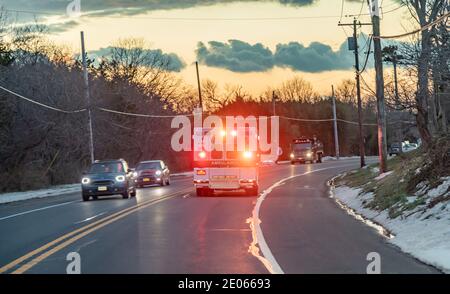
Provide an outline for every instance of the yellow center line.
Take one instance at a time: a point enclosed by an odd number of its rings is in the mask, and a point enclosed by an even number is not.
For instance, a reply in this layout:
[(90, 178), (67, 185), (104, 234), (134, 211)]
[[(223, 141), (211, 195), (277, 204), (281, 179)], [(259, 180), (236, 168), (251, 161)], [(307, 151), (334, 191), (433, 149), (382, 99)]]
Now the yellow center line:
[(23, 273), (47, 257), (79, 239), (96, 230), (122, 218), (134, 212), (150, 205), (155, 204), (174, 197), (180, 194), (191, 190), (191, 188), (188, 189), (182, 190), (157, 199), (148, 200), (129, 208), (119, 211), (111, 215), (96, 221), (66, 234), (34, 250), (0, 268), (0, 274), (4, 273), (25, 261), (42, 252), (66, 239), (71, 237), (79, 233), (82, 233), (57, 246), (51, 250), (37, 257), (30, 262), (24, 265), (12, 273)]

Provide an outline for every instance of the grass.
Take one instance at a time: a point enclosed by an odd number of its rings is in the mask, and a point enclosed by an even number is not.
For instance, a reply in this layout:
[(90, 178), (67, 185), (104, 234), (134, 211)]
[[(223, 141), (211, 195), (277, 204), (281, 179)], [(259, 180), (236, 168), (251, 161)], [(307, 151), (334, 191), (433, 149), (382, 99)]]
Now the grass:
[(378, 170), (374, 170), (379, 164), (370, 165), (366, 168), (357, 170), (356, 172), (352, 172), (339, 179), (338, 184), (356, 188), (361, 188), (363, 193), (374, 193), (373, 200), (365, 204), (365, 207), (380, 211), (387, 209), (391, 218), (397, 217), (407, 210), (411, 210), (425, 202), (419, 198), (412, 202), (408, 202), (407, 197), (411, 195), (408, 191), (408, 187), (409, 179), (412, 178), (418, 168), (422, 166), (422, 153), (419, 149), (414, 151), (400, 155), (388, 160), (387, 165), (387, 170), (393, 172), (379, 180), (375, 179), (379, 174)]
[[(421, 148), (392, 158), (387, 161), (387, 170), (393, 172), (379, 180), (375, 179), (379, 174), (378, 170), (375, 170), (378, 164), (369, 165), (368, 167), (350, 172), (341, 177), (336, 180), (337, 185), (344, 185), (355, 188), (362, 188), (361, 193), (373, 193), (374, 196), (371, 201), (364, 202), (364, 207), (372, 209), (382, 211), (387, 209), (390, 217), (395, 218), (414, 209), (427, 203), (427, 191), (438, 186), (442, 183), (442, 178), (450, 176), (450, 135), (445, 135), (435, 139), (426, 153)], [(450, 201), (450, 188), (444, 194), (430, 200), (428, 204), (424, 209), (431, 208), (437, 204), (443, 202)], [(414, 201), (408, 201), (408, 196), (418, 196)], [(420, 191), (421, 187), (425, 187), (425, 191)]]

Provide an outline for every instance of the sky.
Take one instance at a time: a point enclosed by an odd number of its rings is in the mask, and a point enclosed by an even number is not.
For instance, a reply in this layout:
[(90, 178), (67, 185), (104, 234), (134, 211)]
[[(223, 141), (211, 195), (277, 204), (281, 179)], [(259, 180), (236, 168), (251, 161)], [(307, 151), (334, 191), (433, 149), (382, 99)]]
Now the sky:
[[(352, 34), (351, 27), (338, 27), (338, 22), (348, 23), (354, 20), (346, 15), (362, 15), (358, 18), (363, 22), (370, 22), (366, 0), (345, 0), (341, 18), (342, 0), (179, 0), (80, 0), (81, 15), (67, 15), (66, 10), (71, 1), (67, 0), (0, 0), (1, 5), (17, 17), (19, 22), (27, 22), (35, 19), (50, 26), (52, 39), (58, 43), (66, 44), (78, 52), (80, 31), (85, 31), (86, 45), (88, 52), (99, 56), (119, 38), (136, 37), (145, 38), (150, 50), (169, 57), (172, 61), (171, 71), (192, 85), (196, 85), (195, 61), (199, 61), (201, 78), (217, 81), (222, 88), (226, 84), (239, 84), (252, 94), (257, 95), (269, 87), (276, 87), (286, 80), (298, 75), (309, 81), (319, 93), (325, 95), (329, 93), (332, 84), (337, 85), (344, 78), (354, 78), (353, 64), (354, 60), (353, 53), (347, 49), (346, 38)], [(381, 5), (385, 13), (381, 23), (381, 33), (385, 35), (401, 33), (412, 27), (406, 7), (399, 8), (399, 0), (383, 0)], [(371, 26), (363, 26), (360, 30), (363, 34), (358, 37), (362, 50), (371, 31)]]

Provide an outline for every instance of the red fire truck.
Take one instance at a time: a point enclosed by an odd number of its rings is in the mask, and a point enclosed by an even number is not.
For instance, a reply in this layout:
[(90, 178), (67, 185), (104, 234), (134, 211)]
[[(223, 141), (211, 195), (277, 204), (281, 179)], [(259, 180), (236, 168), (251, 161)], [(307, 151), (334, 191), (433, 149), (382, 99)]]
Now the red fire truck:
[[(247, 195), (258, 195), (258, 174), (259, 152), (253, 148), (249, 148), (251, 136), (257, 136), (256, 131), (246, 127), (242, 130), (220, 130), (220, 136), (217, 135), (217, 130), (202, 128), (194, 128), (194, 169), (194, 184), (196, 188), (197, 196), (212, 196), (215, 191), (225, 191), (244, 190)], [(239, 150), (237, 136), (245, 135), (245, 150)], [(222, 141), (221, 147), (214, 141), (219, 137)], [(227, 137), (231, 137), (232, 139), (227, 141)]]

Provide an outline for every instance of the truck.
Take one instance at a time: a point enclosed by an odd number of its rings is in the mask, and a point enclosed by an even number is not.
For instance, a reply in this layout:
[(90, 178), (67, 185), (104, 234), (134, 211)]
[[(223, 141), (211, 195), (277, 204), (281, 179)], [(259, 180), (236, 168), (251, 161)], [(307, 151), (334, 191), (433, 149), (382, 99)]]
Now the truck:
[[(213, 130), (202, 128), (194, 128), (194, 144), (198, 144), (194, 150), (193, 160), (194, 168), (194, 184), (197, 196), (202, 197), (213, 196), (216, 191), (245, 191), (246, 195), (258, 196), (259, 183), (258, 185), (259, 154), (258, 150), (250, 150), (246, 141), (245, 150), (238, 150), (236, 137), (238, 136), (238, 130), (222, 130), (220, 133), (225, 141), (227, 136), (232, 136), (232, 144), (224, 144), (221, 149), (212, 148), (211, 143), (211, 138)], [(251, 131), (247, 126), (243, 132), (248, 139), (248, 136), (256, 136), (255, 130)]]
[(323, 144), (315, 137), (311, 138), (302, 137), (298, 138), (292, 140), (291, 147), (290, 160), (292, 165), (298, 162), (303, 164), (307, 162), (312, 163), (321, 163), (324, 153), (323, 148)]

